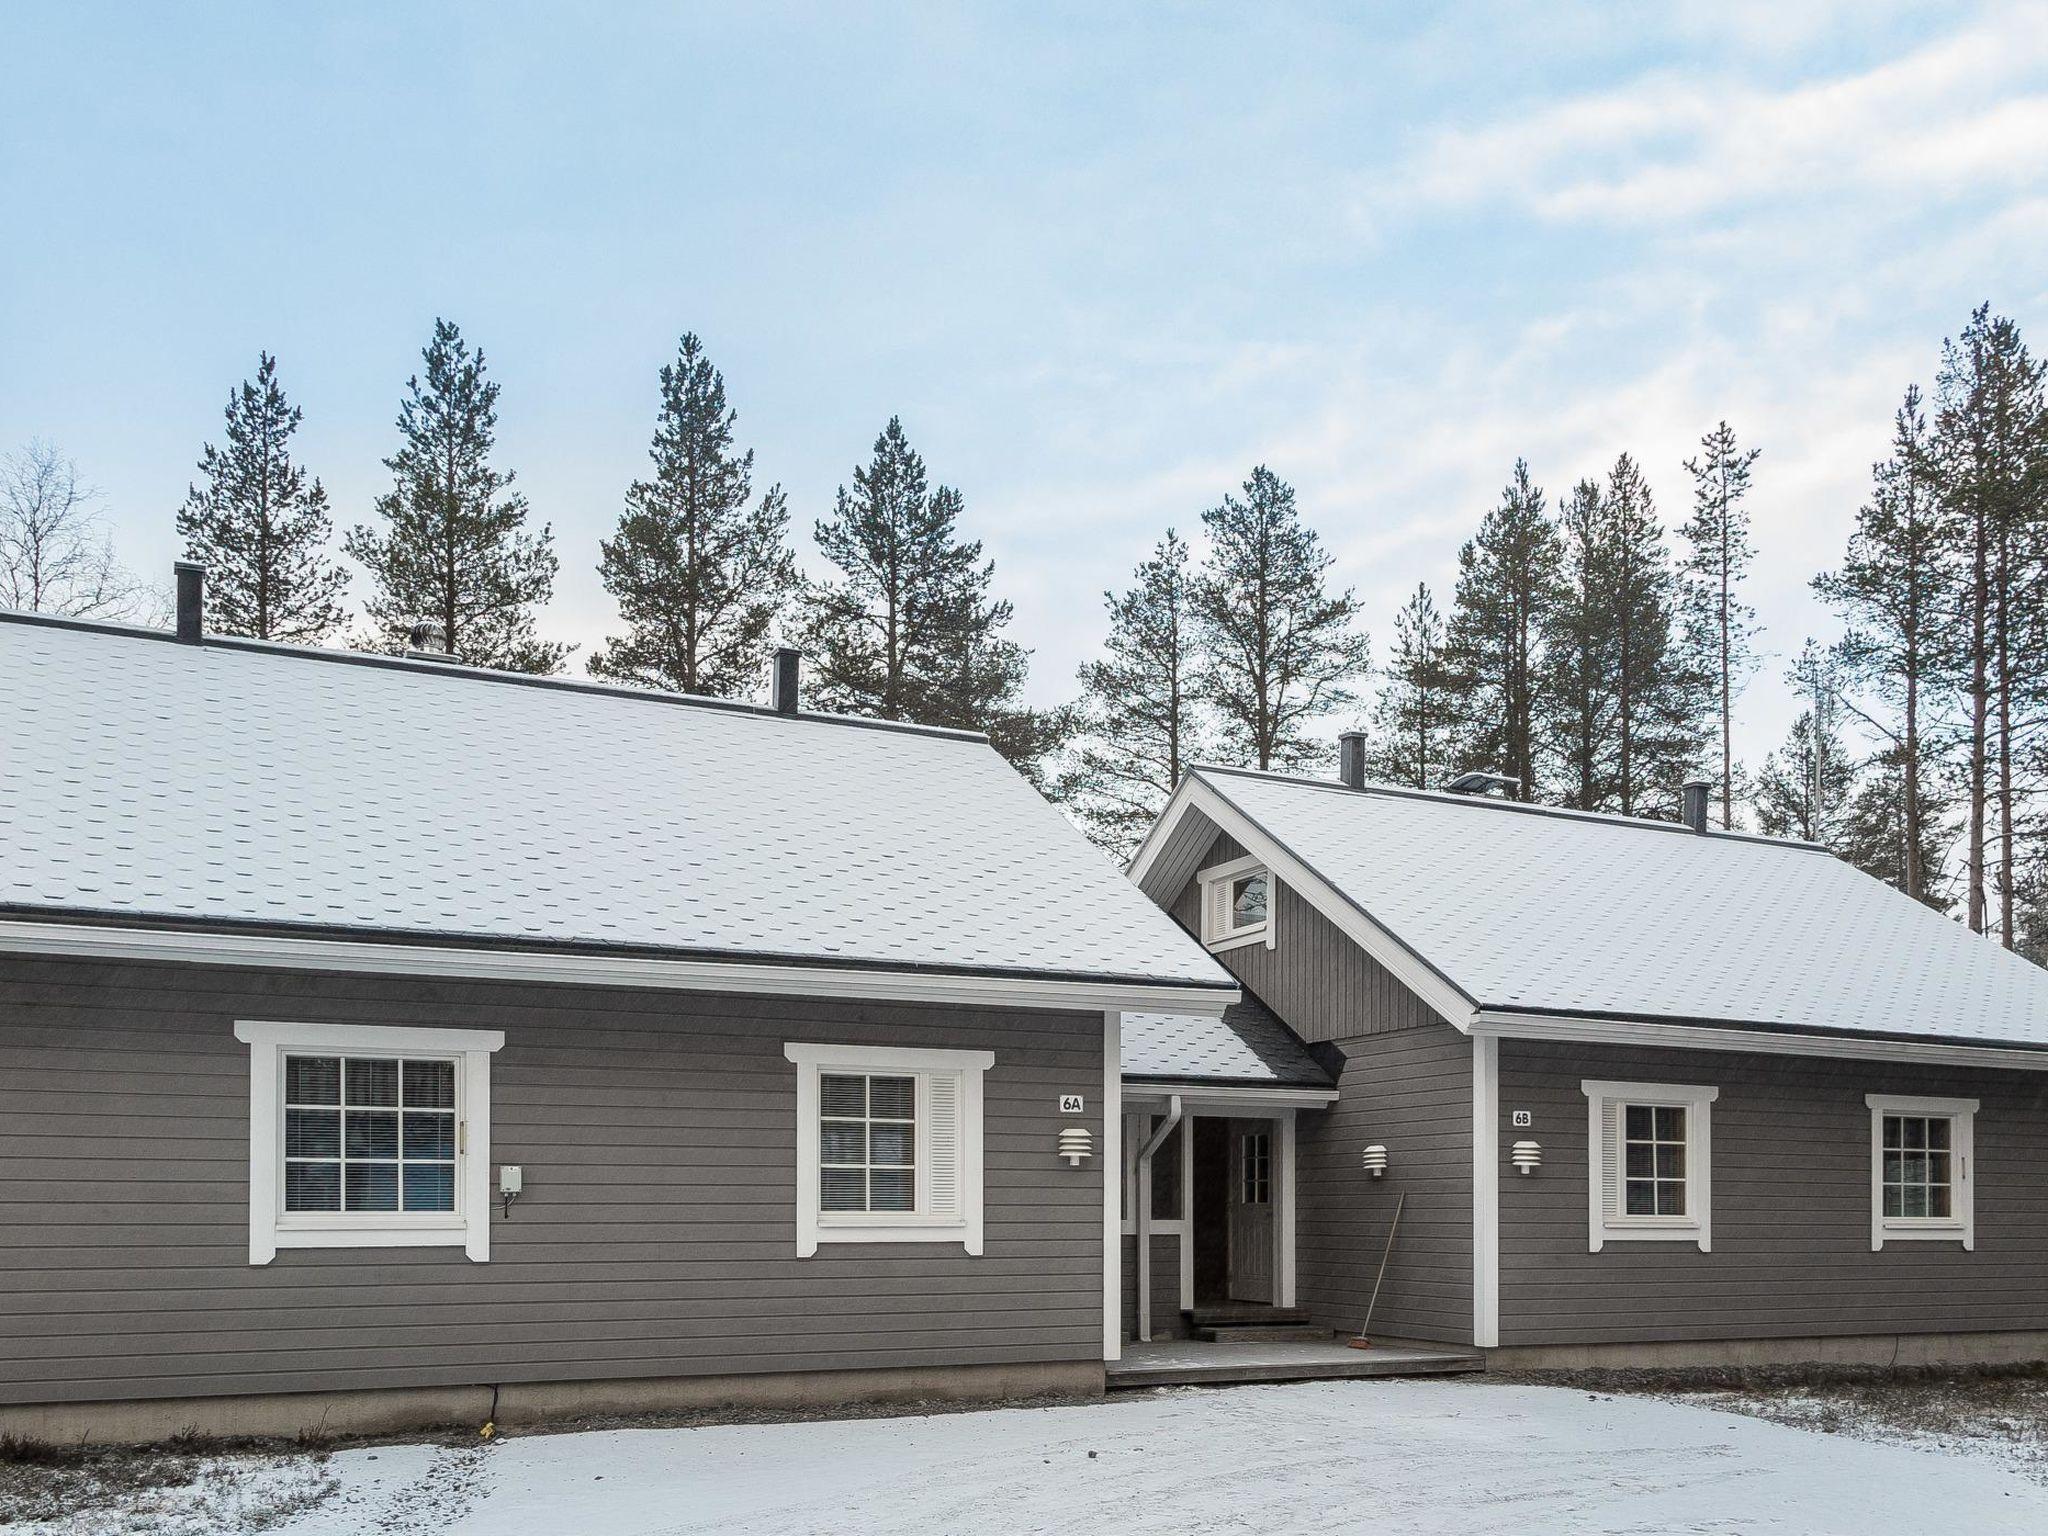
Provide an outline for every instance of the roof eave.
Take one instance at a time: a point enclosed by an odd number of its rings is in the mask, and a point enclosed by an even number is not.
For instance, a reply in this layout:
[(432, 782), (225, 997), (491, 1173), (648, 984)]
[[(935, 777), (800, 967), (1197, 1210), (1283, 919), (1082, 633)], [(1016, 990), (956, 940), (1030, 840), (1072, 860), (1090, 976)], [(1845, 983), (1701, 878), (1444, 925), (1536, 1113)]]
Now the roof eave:
[(1508, 1039), (1790, 1055), (1902, 1063), (2048, 1071), (2048, 1043), (2035, 1046), (2005, 1042), (1951, 1041), (1913, 1035), (1866, 1033), (1740, 1022), (1659, 1020), (1655, 1018), (1482, 1007), (1467, 1026), (1472, 1035)]

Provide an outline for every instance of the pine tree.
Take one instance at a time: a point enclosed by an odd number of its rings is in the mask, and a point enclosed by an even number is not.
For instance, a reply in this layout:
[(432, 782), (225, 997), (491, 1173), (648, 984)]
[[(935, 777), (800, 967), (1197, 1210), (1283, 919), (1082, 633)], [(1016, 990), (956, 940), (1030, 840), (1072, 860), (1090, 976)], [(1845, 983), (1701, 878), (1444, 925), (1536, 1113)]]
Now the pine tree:
[(601, 542), (600, 574), (629, 632), (611, 639), (588, 663), (593, 675), (688, 693), (729, 697), (747, 690), (762, 674), (769, 631), (797, 581), (787, 540), (788, 510), (780, 485), (752, 498), (753, 451), (733, 452), (734, 410), (728, 405), (723, 378), (707, 358), (697, 335), (685, 334), (674, 362), (660, 369), (661, 405), (651, 449), (653, 478), (633, 482), (614, 538)]
[(1904, 751), (1891, 744), (1866, 764), (1842, 818), (1840, 852), (1850, 863), (1943, 913), (1948, 910), (1942, 864), (1948, 829), (1943, 824), (1941, 799), (1922, 793), (1917, 804), (1918, 821), (1908, 821)]
[(1934, 706), (1943, 686), (1944, 652), (1952, 622), (1951, 597), (1959, 572), (1952, 522), (1936, 485), (1920, 391), (1910, 386), (1895, 416), (1891, 457), (1873, 468), (1873, 494), (1860, 510), (1841, 568), (1815, 577), (1813, 588), (1846, 622), (1841, 654), (1848, 678), (1872, 699), (1870, 707), (1849, 706), (1886, 745), (1881, 755), (1890, 765), (1882, 782), (1896, 785), (1900, 889), (1911, 897), (1946, 907), (1936, 893), (1937, 865), (1924, 855), (1944, 842), (1936, 821), (1932, 785), (1944, 754)]
[(1851, 797), (1855, 790), (1855, 764), (1841, 737), (1839, 702), (1840, 675), (1836, 657), (1809, 640), (1788, 671), (1787, 682), (1805, 704), (1782, 747), (1769, 756), (1757, 779), (1755, 805), (1760, 826), (1767, 835), (1796, 838), (1838, 850), (1843, 846)]
[(1476, 537), (1463, 545), (1446, 649), (1460, 723), (1457, 766), (1477, 768), (1517, 778), (1513, 798), (1532, 802), (1538, 797), (1538, 724), (1544, 714), (1542, 633), (1545, 617), (1557, 598), (1562, 557), (1557, 531), (1546, 515), (1546, 495), (1532, 483), (1526, 462), (1518, 459), (1498, 506), (1487, 513)]
[(1616, 797), (1617, 613), (1605, 505), (1598, 481), (1579, 480), (1560, 506), (1556, 525), (1561, 550), (1558, 579), (1553, 597), (1540, 611), (1546, 666), (1544, 728), (1549, 754), (1558, 764), (1558, 802), (1582, 810), (1609, 810)]
[(1697, 757), (1704, 680), (1688, 667), (1674, 635), (1677, 583), (1649, 487), (1634, 459), (1624, 452), (1611, 470), (1603, 502), (1614, 618), (1615, 760), (1615, 808), (1625, 815), (1674, 811), (1680, 786)]
[[(1980, 933), (1990, 929), (1989, 893), (1999, 893), (1998, 933), (2009, 947), (2015, 940), (2014, 904), (2019, 871), (2016, 818), (2021, 808), (2014, 743), (2032, 726), (2044, 677), (2040, 644), (2048, 598), (2048, 510), (2041, 489), (2048, 453), (2048, 424), (2044, 424), (2042, 366), (2032, 359), (2014, 324), (1983, 306), (1974, 311), (1961, 337), (1944, 344), (1939, 384), (1935, 457), (1961, 556), (1960, 625), (1951, 649), (1968, 717), (1966, 745), (1967, 805), (1966, 907), (1969, 926)], [(1995, 817), (1996, 852), (1988, 846)]]
[(207, 626), (218, 633), (302, 644), (321, 644), (347, 621), (339, 600), (348, 575), (327, 553), (332, 530), (324, 487), (290, 459), (289, 441), (302, 422), (302, 410), (290, 404), (277, 380), (274, 356), (260, 352), (257, 376), (230, 394), (225, 413), (225, 448), (204, 444), (198, 467), (205, 484), (192, 486), (175, 522), (188, 558), (207, 566)]
[(491, 467), (499, 386), (487, 378), (484, 353), (470, 351), (454, 324), (437, 319), (432, 342), (423, 350), (426, 378), (411, 377), (398, 419), (402, 445), (384, 464), (394, 475), (394, 488), (375, 502), (384, 530), (359, 525), (348, 534), (345, 551), (369, 570), (375, 587), (366, 609), (383, 645), (404, 650), (415, 623), (438, 625), (443, 647), (469, 664), (530, 673), (556, 673), (572, 647), (538, 639), (534, 613), (549, 599), (558, 566), (550, 526), (527, 530), (527, 502), (509, 489), (514, 477)]
[(1135, 568), (1132, 586), (1122, 594), (1104, 593), (1111, 626), (1102, 657), (1079, 668), (1083, 694), (1078, 716), (1084, 739), (1059, 780), (1059, 796), (1095, 842), (1121, 857), (1128, 856), (1191, 764), (1200, 759), (1206, 741), (1195, 687), (1199, 664), (1194, 570), (1188, 545), (1170, 528), (1149, 558)]
[(1370, 763), (1372, 774), (1382, 782), (1424, 789), (1440, 787), (1450, 760), (1455, 724), (1446, 649), (1447, 627), (1426, 583), (1421, 583), (1394, 618), (1395, 641), (1374, 713)]
[(1307, 729), (1315, 722), (1355, 701), (1353, 686), (1369, 668), (1368, 636), (1355, 628), (1360, 606), (1350, 588), (1332, 593), (1326, 582), (1333, 558), (1298, 514), (1293, 489), (1261, 464), (1243, 485), (1243, 501), (1231, 495), (1202, 515), (1211, 550), (1196, 589), (1205, 653), (1202, 691), (1216, 711), (1219, 744), (1225, 753), (1261, 769), (1299, 769), (1317, 753)]
[(982, 544), (958, 537), (963, 497), (948, 486), (931, 489), (924, 461), (911, 447), (897, 417), (877, 437), (869, 465), (855, 468), (853, 489), (839, 488), (832, 517), (815, 525), (816, 542), (838, 576), (803, 588), (802, 642), (813, 659), (813, 688), (824, 707), (867, 716), (987, 731), (995, 747), (1035, 780), (1041, 756), (1062, 738), (1067, 722), (1064, 712), (1033, 712), (1018, 701), (1029, 653), (1002, 635), (1012, 618), (1011, 604), (990, 597), (994, 563), (984, 560)]
[(1754, 610), (1740, 599), (1739, 591), (1754, 555), (1746, 499), (1759, 449), (1739, 450), (1733, 428), (1724, 420), (1701, 439), (1702, 455), (1684, 462), (1694, 481), (1693, 515), (1680, 529), (1688, 548), (1682, 564), (1687, 641), (1692, 671), (1708, 681), (1716, 696), (1713, 732), (1720, 750), (1720, 794), (1723, 826), (1733, 826), (1734, 784), (1732, 740), (1733, 702), (1753, 667)]

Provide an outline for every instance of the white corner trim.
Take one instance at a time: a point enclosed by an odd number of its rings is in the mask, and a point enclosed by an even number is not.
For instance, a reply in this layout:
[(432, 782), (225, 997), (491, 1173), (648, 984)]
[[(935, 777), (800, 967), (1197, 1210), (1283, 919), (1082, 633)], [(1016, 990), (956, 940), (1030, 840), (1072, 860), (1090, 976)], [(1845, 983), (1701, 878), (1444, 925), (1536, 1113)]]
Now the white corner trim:
[(1121, 1066), (1121, 1013), (1113, 1010), (1104, 1012), (1102, 1079), (1102, 1149), (1096, 1161), (1102, 1182), (1102, 1357), (1106, 1363), (1121, 1359), (1122, 1307), (1121, 1177), (1111, 1171), (1123, 1169), (1123, 1117)]
[(1475, 1348), (1495, 1348), (1499, 1342), (1499, 1085), (1498, 1040), (1477, 1036), (1472, 1040), (1473, 1298), (1473, 1341)]
[(1400, 943), (1391, 932), (1374, 921), (1197, 775), (1187, 776), (1131, 864), (1128, 877), (1140, 883), (1169, 838), (1170, 828), (1190, 813), (1200, 813), (1235, 840), (1307, 904), (1329, 920), (1449, 1024), (1468, 1033), (1477, 1008), (1474, 1002)]
[(1470, 1020), (1470, 1032), (1512, 1039), (1629, 1045), (1739, 1053), (1748, 1052), (1877, 1061), (2048, 1071), (2048, 1049), (2033, 1049), (1680, 1024), (1643, 1020), (1615, 1020), (1524, 1014), (1508, 1010), (1482, 1009)]
[(1276, 1162), (1278, 1199), (1275, 1226), (1277, 1260), (1275, 1272), (1279, 1306), (1289, 1308), (1297, 1305), (1297, 1168), (1298, 1146), (1296, 1112), (1291, 1108), (1277, 1111), (1278, 1155)]
[[(797, 1257), (813, 1257), (823, 1243), (959, 1243), (970, 1256), (981, 1256), (984, 1246), (984, 1072), (995, 1063), (993, 1051), (876, 1047), (810, 1042), (786, 1042), (783, 1056), (797, 1067), (796, 1182), (795, 1220)], [(821, 1070), (900, 1073), (917, 1077), (916, 1178), (918, 1211), (911, 1213), (822, 1212), (819, 1190), (820, 1147), (819, 1078)], [(928, 1083), (933, 1076), (956, 1077), (960, 1087), (959, 1170), (960, 1212), (940, 1216), (924, 1209), (931, 1164)]]
[(933, 972), (513, 950), (7, 920), (0, 922), (0, 951), (86, 959), (111, 959), (285, 969), (866, 1000), (892, 1000), (1094, 1012), (1105, 1007), (1211, 1016), (1240, 999), (1236, 989), (1190, 984), (937, 974)]
[[(1711, 1252), (1711, 1105), (1718, 1100), (1719, 1087), (1709, 1085), (1583, 1080), (1580, 1086), (1588, 1101), (1589, 1252), (1601, 1252), (1605, 1243), (1620, 1241), (1693, 1241), (1701, 1252)], [(1689, 1211), (1683, 1216), (1610, 1216), (1605, 1209), (1604, 1174), (1608, 1152), (1603, 1131), (1603, 1107), (1609, 1104), (1681, 1106), (1687, 1110), (1686, 1200)]]
[[(399, 1026), (243, 1020), (233, 1024), (234, 1038), (249, 1045), (249, 1262), (257, 1267), (272, 1262), (280, 1248), (386, 1248), (424, 1246), (462, 1246), (472, 1262), (490, 1260), (490, 1179), (491, 1155), (490, 1056), (505, 1044), (503, 1031)], [(286, 1213), (283, 1209), (283, 1056), (287, 1050), (406, 1054), (454, 1058), (457, 1064), (457, 1155), (456, 1210), (451, 1213)]]
[[(1959, 1243), (1964, 1251), (1974, 1251), (1974, 1118), (1981, 1105), (1978, 1099), (1876, 1094), (1867, 1094), (1864, 1099), (1871, 1113), (1871, 1251), (1882, 1251), (1887, 1242), (1940, 1241)], [(1913, 1115), (1948, 1118), (1953, 1122), (1950, 1148), (1953, 1166), (1950, 1217), (1940, 1218), (1884, 1217), (1883, 1212), (1883, 1119), (1888, 1115)]]

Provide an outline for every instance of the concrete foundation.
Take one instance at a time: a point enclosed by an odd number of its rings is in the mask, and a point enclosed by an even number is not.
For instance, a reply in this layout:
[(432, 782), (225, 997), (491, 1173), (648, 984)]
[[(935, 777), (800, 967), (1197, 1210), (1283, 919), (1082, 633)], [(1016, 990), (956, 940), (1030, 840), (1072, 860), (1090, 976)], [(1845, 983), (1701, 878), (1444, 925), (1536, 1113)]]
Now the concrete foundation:
[(1484, 1352), (1489, 1370), (1517, 1370), (1717, 1366), (1722, 1367), (1806, 1365), (1873, 1367), (1975, 1366), (2048, 1362), (2048, 1329), (1992, 1332), (1902, 1334), (1834, 1337), (1502, 1346)]
[[(1101, 1361), (1002, 1365), (890, 1368), (799, 1373), (504, 1384), (499, 1390), (494, 1422), (507, 1427), (598, 1417), (732, 1409), (806, 1410), (857, 1404), (988, 1401), (1050, 1395), (1096, 1395), (1105, 1389)], [(373, 1436), (451, 1427), (478, 1428), (492, 1415), (493, 1387), (486, 1385), (106, 1402), (0, 1406), (0, 1433), (55, 1443), (147, 1444), (186, 1434), (216, 1437)]]

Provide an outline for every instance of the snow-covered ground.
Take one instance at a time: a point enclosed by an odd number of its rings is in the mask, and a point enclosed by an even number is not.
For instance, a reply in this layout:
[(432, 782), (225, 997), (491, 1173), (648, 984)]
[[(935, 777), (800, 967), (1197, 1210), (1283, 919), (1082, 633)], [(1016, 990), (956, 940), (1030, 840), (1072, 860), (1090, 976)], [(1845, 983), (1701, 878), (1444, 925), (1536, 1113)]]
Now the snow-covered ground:
[[(479, 1447), (387, 1446), (335, 1454), (324, 1467), (339, 1487), (315, 1508), (272, 1528), (302, 1536), (668, 1536), (672, 1533), (1249, 1532), (1433, 1536), (1658, 1533), (1988, 1533), (2048, 1531), (2048, 1489), (1992, 1461), (1815, 1433), (1706, 1407), (1557, 1388), (1459, 1382), (1338, 1382), (1212, 1391), (1181, 1389), (1096, 1405), (876, 1419), (523, 1436)], [(95, 1531), (184, 1529), (140, 1524), (94, 1526)]]

